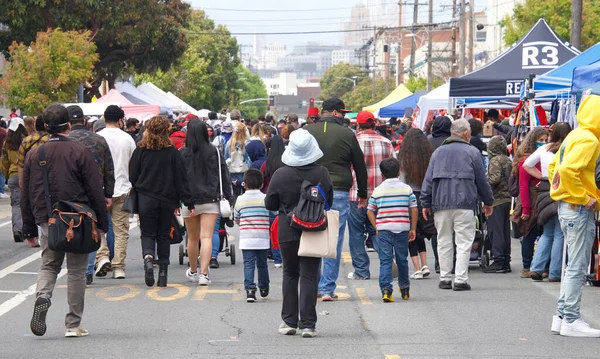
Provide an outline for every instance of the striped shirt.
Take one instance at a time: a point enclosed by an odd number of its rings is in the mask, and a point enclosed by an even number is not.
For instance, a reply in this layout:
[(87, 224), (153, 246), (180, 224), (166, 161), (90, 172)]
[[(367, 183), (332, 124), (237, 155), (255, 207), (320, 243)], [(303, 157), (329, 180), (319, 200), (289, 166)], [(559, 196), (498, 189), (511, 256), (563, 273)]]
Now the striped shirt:
[(368, 210), (376, 212), (376, 224), (377, 230), (387, 230), (395, 233), (406, 232), (410, 231), (410, 216), (409, 209), (417, 206), (417, 200), (410, 186), (402, 182), (397, 178), (392, 178), (386, 180), (374, 190), (368, 202)]
[(252, 250), (257, 249), (270, 249), (270, 235), (269, 231), (270, 227), (269, 211), (266, 209), (264, 204), (265, 194), (258, 190), (247, 190), (244, 194), (238, 197), (234, 209), (234, 215), (235, 221), (240, 227), (240, 241), (239, 243), (240, 249)]
[[(367, 184), (367, 198), (370, 196), (374, 189), (383, 182), (383, 177), (381, 173), (379, 165), (385, 159), (393, 156), (394, 152), (393, 147), (390, 141), (373, 130), (361, 130), (356, 136), (358, 143), (362, 150), (367, 170), (368, 179)], [(356, 175), (354, 171), (352, 171), (353, 179), (353, 186), (350, 190), (350, 201), (353, 202), (358, 201)]]

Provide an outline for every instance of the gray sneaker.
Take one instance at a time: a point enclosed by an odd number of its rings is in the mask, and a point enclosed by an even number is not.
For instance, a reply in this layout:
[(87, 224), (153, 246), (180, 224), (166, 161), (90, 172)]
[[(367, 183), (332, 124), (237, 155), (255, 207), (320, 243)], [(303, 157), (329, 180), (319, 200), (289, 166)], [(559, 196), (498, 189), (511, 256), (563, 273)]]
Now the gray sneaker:
[(295, 335), (297, 331), (297, 328), (293, 328), (289, 326), (284, 322), (279, 326), (278, 332), (279, 331), (280, 334), (285, 335)]
[(312, 328), (305, 328), (303, 329), (302, 330), (302, 338), (314, 338), (316, 335), (316, 329)]

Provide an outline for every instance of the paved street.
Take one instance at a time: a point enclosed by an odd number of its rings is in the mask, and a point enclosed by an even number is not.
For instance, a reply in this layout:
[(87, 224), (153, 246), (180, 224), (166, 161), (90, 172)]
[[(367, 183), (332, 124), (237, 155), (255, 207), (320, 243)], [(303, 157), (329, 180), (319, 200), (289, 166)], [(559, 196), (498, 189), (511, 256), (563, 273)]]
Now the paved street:
[[(237, 253), (238, 262), (232, 266), (223, 253), (220, 257), (221, 268), (211, 272), (212, 286), (201, 288), (184, 280), (185, 266), (178, 265), (176, 245), (172, 247), (169, 288), (148, 288), (144, 285), (138, 228), (132, 228), (127, 263), (127, 280), (97, 279), (87, 292), (83, 325), (91, 332), (88, 338), (64, 339), (64, 316), (67, 310), (65, 276), (59, 280), (48, 317), (48, 332), (43, 338), (34, 337), (29, 330), (29, 322), (34, 300), (35, 274), (39, 266), (39, 250), (12, 241), (8, 217), (0, 221), (0, 335), (3, 339), (0, 358), (62, 358), (66, 357), (111, 358), (249, 358), (325, 357), (338, 358), (490, 358), (502, 357), (553, 358), (597, 357), (600, 345), (597, 339), (569, 339), (552, 335), (549, 328), (559, 285), (519, 279), (519, 242), (513, 242), (513, 273), (484, 275), (474, 266), (471, 272), (472, 292), (441, 291), (437, 287), (437, 277), (411, 282), (411, 300), (385, 304), (381, 302), (377, 280), (352, 281), (345, 278), (352, 268), (349, 253), (345, 252), (339, 283), (339, 302), (318, 304), (318, 338), (285, 337), (277, 334), (281, 301), (281, 270), (269, 265), (273, 291), (268, 299), (249, 304), (244, 301), (241, 251)], [(584, 294), (583, 313), (590, 324), (600, 327), (599, 289), (587, 287)], [(373, 275), (378, 274), (376, 254), (371, 253)]]

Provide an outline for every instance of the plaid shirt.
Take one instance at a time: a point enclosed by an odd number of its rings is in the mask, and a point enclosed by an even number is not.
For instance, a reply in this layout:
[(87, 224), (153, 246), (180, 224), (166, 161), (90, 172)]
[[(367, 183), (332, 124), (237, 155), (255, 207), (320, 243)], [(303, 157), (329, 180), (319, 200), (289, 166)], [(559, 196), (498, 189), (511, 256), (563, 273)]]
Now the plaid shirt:
[(26, 155), (30, 150), (34, 148), (42, 145), (46, 143), (50, 138), (50, 134), (44, 131), (45, 132), (37, 132), (24, 138), (19, 149), (17, 161), (18, 168), (24, 168)]
[[(390, 140), (380, 135), (374, 130), (365, 130), (358, 133), (356, 137), (363, 152), (368, 175), (367, 190), (368, 197), (370, 197), (376, 187), (380, 185), (384, 180), (379, 167), (381, 161), (394, 155), (394, 150)], [(358, 201), (357, 190), (357, 184), (354, 171), (352, 171), (353, 179), (353, 186), (350, 191), (350, 201)]]

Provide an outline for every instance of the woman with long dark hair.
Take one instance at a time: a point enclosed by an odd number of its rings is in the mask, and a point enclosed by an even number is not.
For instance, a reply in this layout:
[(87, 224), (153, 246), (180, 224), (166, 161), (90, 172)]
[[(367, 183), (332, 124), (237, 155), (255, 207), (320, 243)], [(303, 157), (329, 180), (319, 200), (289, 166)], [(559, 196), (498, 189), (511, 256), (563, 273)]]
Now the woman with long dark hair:
[[(12, 211), (12, 224), (13, 238), (15, 242), (23, 242), (24, 238), (22, 230), (23, 224), (20, 205), (21, 191), (19, 184), (18, 165), (19, 149), (23, 140), (28, 134), (24, 122), (21, 118), (11, 118), (5, 143), (2, 149), (1, 169), (5, 178), (8, 178), (8, 184), (10, 191), (10, 195)], [(33, 247), (40, 247), (36, 240), (31, 240), (33, 241), (28, 243)]]
[[(543, 232), (538, 241), (530, 269), (530, 274), (532, 279), (537, 281), (542, 280), (548, 264), (550, 269), (548, 277), (550, 282), (559, 282), (561, 278), (563, 247), (564, 236), (558, 218), (558, 203), (552, 200), (549, 193), (550, 185), (548, 178), (548, 165), (560, 148), (564, 140), (571, 130), (569, 123), (560, 122), (552, 125), (549, 143), (540, 147), (524, 162), (523, 167), (531, 176), (540, 180), (538, 187), (537, 212), (537, 225), (543, 228)], [(541, 172), (536, 166), (541, 166)]]
[(179, 213), (179, 203), (183, 202), (185, 206), (194, 212), (194, 204), (190, 192), (184, 163), (180, 154), (171, 142), (169, 136), (169, 122), (165, 117), (155, 116), (145, 124), (146, 132), (133, 153), (129, 167), (129, 178), (134, 189), (138, 194), (138, 199), (141, 236), (146, 286), (153, 286), (155, 281), (153, 269), (153, 261), (158, 254), (159, 273), (157, 286), (166, 288), (170, 253), (170, 233), (175, 213)]
[(431, 240), (435, 258), (435, 268), (438, 272), (439, 265), (437, 251), (437, 235), (432, 217), (427, 221), (422, 216), (419, 199), (421, 188), (429, 163), (431, 156), (434, 151), (433, 146), (421, 130), (412, 128), (406, 133), (398, 155), (398, 159), (400, 166), (400, 179), (411, 187), (417, 199), (419, 207), (419, 215), (416, 240), (409, 243), (409, 251), (415, 270), (412, 279), (421, 279), (430, 275), (430, 269), (427, 267), (425, 237)]
[[(190, 188), (193, 198), (195, 213), (188, 213), (184, 210), (181, 214), (184, 216), (188, 235), (188, 245), (187, 249), (190, 260), (190, 267), (185, 273), (189, 281), (204, 285), (210, 284), (209, 273), (209, 266), (211, 258), (213, 233), (220, 210), (219, 204), (220, 196), (219, 168), (221, 172), (221, 184), (225, 198), (232, 204), (233, 200), (230, 177), (225, 160), (209, 140), (206, 123), (198, 119), (194, 119), (189, 122), (185, 144), (181, 152), (187, 171), (187, 178), (190, 184)], [(199, 241), (200, 243), (200, 268), (198, 271), (197, 264)]]
[[(518, 178), (519, 190), (519, 195), (512, 215), (510, 220), (516, 223), (519, 230), (523, 236), (521, 240), (521, 247), (523, 268), (521, 272), (521, 278), (530, 278), (530, 268), (533, 257), (535, 242), (540, 233), (537, 224), (537, 187), (539, 180), (528, 173), (523, 166), (528, 157), (534, 153), (536, 149), (546, 145), (549, 133), (545, 128), (537, 127), (529, 132), (519, 147), (513, 161), (512, 177)], [(541, 169), (539, 162), (535, 167), (540, 171)]]

